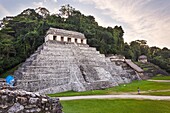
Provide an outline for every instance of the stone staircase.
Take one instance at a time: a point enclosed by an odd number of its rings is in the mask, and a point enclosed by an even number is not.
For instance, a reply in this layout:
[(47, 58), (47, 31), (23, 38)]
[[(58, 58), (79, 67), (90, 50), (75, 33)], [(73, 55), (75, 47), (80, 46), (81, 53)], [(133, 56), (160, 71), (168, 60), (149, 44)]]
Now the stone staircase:
[(15, 71), (15, 77), (17, 80), (17, 87), (23, 89), (27, 91), (38, 92), (45, 94), (74, 90), (75, 91), (83, 91), (97, 89), (106, 88), (119, 85), (117, 84), (127, 83), (131, 82), (133, 79), (127, 71), (123, 70), (122, 67), (115, 64), (108, 59), (105, 58), (105, 55), (101, 54), (94, 48), (87, 45), (77, 45), (73, 43), (65, 43), (54, 41), (48, 41), (38, 48), (36, 52), (27, 59), (17, 71)]

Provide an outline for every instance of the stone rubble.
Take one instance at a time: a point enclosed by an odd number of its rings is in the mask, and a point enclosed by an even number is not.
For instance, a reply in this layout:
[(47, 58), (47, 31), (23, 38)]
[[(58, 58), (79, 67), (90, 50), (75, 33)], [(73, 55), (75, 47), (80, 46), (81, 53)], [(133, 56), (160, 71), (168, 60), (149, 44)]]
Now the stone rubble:
[(4, 88), (0, 90), (0, 113), (62, 113), (62, 105), (60, 103), (58, 98), (51, 98), (45, 95), (41, 95), (37, 93), (28, 92), (23, 90), (18, 90), (11, 88)]

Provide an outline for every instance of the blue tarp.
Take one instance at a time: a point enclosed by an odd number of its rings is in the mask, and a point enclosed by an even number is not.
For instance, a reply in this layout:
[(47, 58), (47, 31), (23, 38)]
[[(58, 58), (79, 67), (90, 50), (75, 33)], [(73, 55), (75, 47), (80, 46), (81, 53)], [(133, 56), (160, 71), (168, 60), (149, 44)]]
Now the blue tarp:
[(6, 77), (6, 83), (10, 85), (11, 86), (13, 86), (15, 81), (13, 76), (9, 75)]

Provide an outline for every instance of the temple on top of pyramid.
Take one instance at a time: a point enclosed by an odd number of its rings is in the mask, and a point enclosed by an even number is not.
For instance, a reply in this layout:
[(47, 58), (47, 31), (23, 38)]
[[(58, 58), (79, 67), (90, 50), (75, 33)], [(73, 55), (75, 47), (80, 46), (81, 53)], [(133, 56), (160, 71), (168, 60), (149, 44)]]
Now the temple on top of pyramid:
[(140, 80), (140, 75), (137, 74), (136, 71), (126, 64), (126, 62), (119, 60), (112, 62), (110, 57), (106, 57), (98, 51), (94, 47), (90, 47), (86, 42), (87, 40), (84, 35), (84, 34), (72, 31), (54, 28), (50, 28), (47, 32), (45, 37), (45, 41), (29, 58), (25, 59), (27, 60), (15, 71), (14, 76), (17, 81), (15, 85), (18, 89), (23, 89), (27, 91), (36, 92), (43, 94), (57, 93), (61, 92), (70, 91), (83, 91), (108, 88), (121, 84), (128, 83), (134, 80)]
[(61, 42), (78, 43), (76, 44), (87, 44), (87, 40), (84, 35), (84, 34), (78, 32), (65, 30), (64, 29), (50, 28), (47, 32), (47, 34), (45, 38), (45, 42), (49, 40), (55, 40)]

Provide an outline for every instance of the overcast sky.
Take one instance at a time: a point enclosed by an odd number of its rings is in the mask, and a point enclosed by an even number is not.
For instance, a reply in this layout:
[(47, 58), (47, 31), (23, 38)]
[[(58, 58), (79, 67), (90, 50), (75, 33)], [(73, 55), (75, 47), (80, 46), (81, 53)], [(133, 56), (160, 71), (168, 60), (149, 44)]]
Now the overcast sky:
[(65, 4), (69, 4), (81, 12), (86, 15), (93, 15), (96, 19), (96, 20), (99, 24), (100, 25), (105, 27), (109, 26), (114, 27), (115, 25), (122, 26), (125, 32), (124, 37), (125, 41), (128, 42), (139, 39), (143, 39), (147, 41), (150, 46), (166, 47), (170, 48), (170, 0), (0, 0), (0, 18), (1, 20), (4, 16), (11, 15), (13, 16), (18, 14), (22, 11), (27, 8), (36, 8), (41, 6), (46, 7), (49, 11), (53, 13), (57, 13), (59, 8), (63, 5)]

